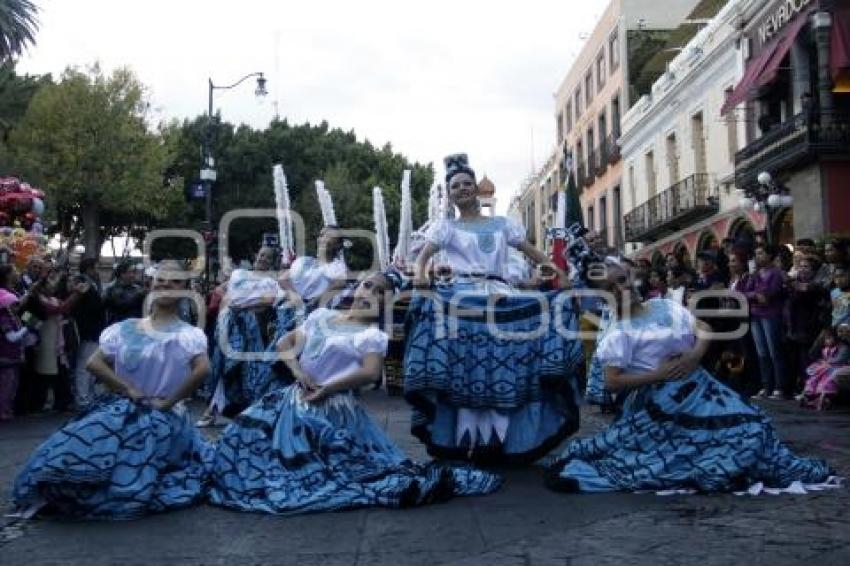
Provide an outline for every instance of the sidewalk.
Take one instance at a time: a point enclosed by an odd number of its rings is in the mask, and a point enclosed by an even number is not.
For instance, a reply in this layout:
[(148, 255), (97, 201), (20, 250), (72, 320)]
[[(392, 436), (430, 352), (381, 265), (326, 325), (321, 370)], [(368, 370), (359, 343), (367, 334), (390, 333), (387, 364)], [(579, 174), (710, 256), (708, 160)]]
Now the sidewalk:
[[(453, 500), (449, 503), (404, 511), (370, 510), (281, 518), (232, 512), (206, 506), (125, 523), (41, 521), (10, 525), (9, 519), (0, 519), (0, 563), (5, 565), (216, 564), (484, 564), (489, 566), (540, 564), (622, 564), (779, 565), (809, 562), (815, 566), (850, 564), (850, 488), (803, 496), (738, 497), (730, 495), (664, 497), (632, 494), (566, 495), (547, 492), (538, 468), (504, 470), (505, 487), (493, 496)], [(790, 402), (767, 402), (763, 404), (775, 418), (783, 438), (800, 453), (825, 457), (844, 477), (850, 477), (850, 411), (819, 413), (800, 410)], [(7, 500), (10, 481), (33, 447), (62, 422), (59, 417), (30, 417), (0, 427), (0, 491)], [(424, 458), (424, 449), (408, 434), (408, 409), (401, 399), (370, 391), (363, 397), (372, 414), (412, 457)], [(592, 408), (585, 411), (581, 433), (587, 436), (607, 422)]]

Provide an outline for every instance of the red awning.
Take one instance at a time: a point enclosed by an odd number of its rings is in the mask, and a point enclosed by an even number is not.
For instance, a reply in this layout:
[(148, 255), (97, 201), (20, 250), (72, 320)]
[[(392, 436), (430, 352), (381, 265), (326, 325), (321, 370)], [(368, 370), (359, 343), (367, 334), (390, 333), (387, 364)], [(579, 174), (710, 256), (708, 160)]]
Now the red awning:
[(721, 109), (721, 114), (725, 114), (739, 104), (751, 98), (758, 89), (769, 84), (775, 80), (782, 62), (788, 54), (802, 28), (808, 23), (810, 10), (797, 16), (797, 17), (781, 36), (775, 38), (765, 45), (758, 57), (749, 63), (741, 80), (727, 99)]
[(850, 74), (850, 7), (844, 7), (834, 10), (833, 17), (830, 56), (830, 66), (832, 77), (835, 81), (842, 75)]

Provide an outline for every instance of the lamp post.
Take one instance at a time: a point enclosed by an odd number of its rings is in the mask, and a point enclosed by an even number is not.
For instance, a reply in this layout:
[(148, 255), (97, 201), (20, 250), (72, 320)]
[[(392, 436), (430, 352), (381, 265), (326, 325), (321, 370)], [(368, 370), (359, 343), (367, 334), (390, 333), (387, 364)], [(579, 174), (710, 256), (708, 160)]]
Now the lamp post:
[(766, 236), (768, 245), (773, 245), (773, 224), (776, 211), (781, 208), (793, 206), (793, 198), (789, 193), (788, 188), (775, 182), (770, 173), (763, 171), (757, 177), (758, 184), (738, 191), (740, 199), (739, 203), (742, 208), (754, 210), (766, 214)]
[[(235, 88), (251, 77), (256, 77), (255, 96), (262, 97), (268, 94), (266, 88), (266, 80), (262, 72), (255, 72), (246, 75), (234, 83), (224, 86), (215, 85), (210, 77), (208, 81), (208, 106), (207, 125), (204, 138), (203, 151), (203, 164), (199, 175), (204, 187), (205, 207), (205, 229), (209, 232), (210, 236), (208, 244), (215, 238), (212, 222), (212, 185), (216, 180), (217, 176), (214, 159), (212, 155), (213, 113), (213, 95), (215, 90), (227, 90)], [(210, 246), (207, 244), (205, 258), (205, 275), (207, 290), (210, 285)]]

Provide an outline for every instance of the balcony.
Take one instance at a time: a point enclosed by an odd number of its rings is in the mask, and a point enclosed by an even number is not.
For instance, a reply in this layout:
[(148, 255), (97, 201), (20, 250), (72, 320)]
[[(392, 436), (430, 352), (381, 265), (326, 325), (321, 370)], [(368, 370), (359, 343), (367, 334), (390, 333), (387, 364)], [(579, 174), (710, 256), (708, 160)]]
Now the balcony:
[(585, 164), (580, 160), (576, 162), (576, 185), (580, 188), (585, 186), (585, 180), (587, 176)]
[(716, 214), (719, 210), (719, 196), (716, 189), (710, 186), (710, 178), (708, 174), (695, 174), (675, 184), (625, 215), (625, 239), (629, 242), (652, 242), (679, 231), (698, 221)]
[(613, 133), (607, 137), (605, 143), (608, 163), (613, 165), (619, 161), (621, 157), (620, 148), (616, 141), (619, 137), (619, 133)]
[(590, 151), (588, 156), (587, 169), (587, 173), (584, 179), (584, 186), (589, 187), (593, 185), (595, 181), (596, 174), (597, 152), (595, 151)]
[(601, 176), (606, 171), (608, 164), (608, 145), (607, 147), (608, 139), (603, 139), (599, 147), (596, 155), (597, 159), (596, 166), (597, 175)]
[(736, 154), (735, 159), (736, 166), (735, 179), (737, 188), (744, 188), (756, 185), (758, 174), (763, 171), (770, 172), (797, 167), (824, 157), (834, 158), (839, 157), (850, 158), (850, 115), (842, 114), (832, 114), (826, 115), (799, 113), (785, 122), (774, 127), (760, 138), (755, 140)]

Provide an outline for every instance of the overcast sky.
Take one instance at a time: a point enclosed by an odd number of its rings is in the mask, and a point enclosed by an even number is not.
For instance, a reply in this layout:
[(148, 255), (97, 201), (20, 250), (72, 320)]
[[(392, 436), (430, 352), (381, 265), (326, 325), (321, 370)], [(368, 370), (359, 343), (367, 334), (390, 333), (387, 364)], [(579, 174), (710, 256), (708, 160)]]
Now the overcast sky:
[(182, 0), (131, 2), (124, 0), (35, 0), (41, 9), (37, 45), (22, 59), (19, 69), (30, 73), (60, 72), (68, 65), (88, 65), (98, 60), (106, 70), (129, 65), (148, 87), (161, 119), (198, 115), (207, 108), (207, 78), (224, 85), (256, 70), (267, 75), (269, 96), (260, 104), (253, 95), (253, 81), (234, 90), (216, 93), (215, 104), (226, 120), (264, 127), (274, 115), (276, 101), (281, 116), (294, 123), (328, 121), (331, 126), (349, 130), (379, 146), (387, 142), (414, 161), (433, 162), (441, 173), (443, 155), (465, 151), (479, 174), (486, 173), (497, 186), (501, 212), (532, 168), (532, 154), (538, 166), (554, 145), (553, 94), (609, 0), (555, 1), (532, 0), (506, 4), (434, 0), (417, 2), (364, 1)]

